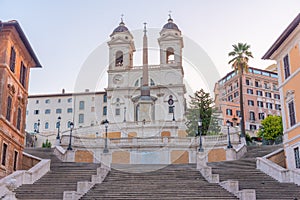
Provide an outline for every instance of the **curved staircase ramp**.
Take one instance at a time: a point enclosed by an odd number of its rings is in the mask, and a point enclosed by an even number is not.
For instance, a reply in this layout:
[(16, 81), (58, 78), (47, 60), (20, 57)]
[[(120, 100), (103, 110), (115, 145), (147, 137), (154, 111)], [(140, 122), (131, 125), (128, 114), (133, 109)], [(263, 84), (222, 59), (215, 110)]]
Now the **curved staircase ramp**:
[(291, 183), (281, 183), (257, 169), (256, 168), (256, 157), (261, 157), (270, 153), (282, 147), (279, 145), (277, 146), (268, 146), (252, 147), (248, 147), (248, 151), (242, 159), (233, 161), (227, 161), (211, 163), (208, 163), (208, 167), (212, 167), (212, 174), (219, 174), (220, 182), (230, 180), (234, 181), (238, 181), (239, 185), (239, 190), (248, 189), (254, 189), (256, 193), (256, 200), (289, 200), (300, 199), (300, 187), (295, 184)]
[(62, 200), (64, 191), (71, 191), (77, 189), (77, 182), (82, 181), (91, 181), (91, 177), (97, 173), (97, 167), (99, 167), (99, 164), (91, 163), (83, 163), (63, 162), (58, 159), (53, 153), (53, 149), (44, 149), (26, 149), (25, 152), (41, 158), (47, 159), (51, 159), (51, 164), (50, 171), (39, 180), (32, 184), (25, 184), (21, 186), (14, 191), (16, 194), (16, 198), (19, 199), (37, 200), (48, 199)]
[(140, 199), (138, 200), (145, 199), (195, 199), (218, 200), (225, 200), (238, 199), (233, 195), (215, 183), (209, 183), (202, 177), (195, 164), (186, 164), (182, 165), (178, 164), (179, 165), (169, 165), (165, 166), (161, 165), (113, 165), (111, 170), (105, 180), (100, 184), (96, 184), (81, 198), (82, 200), (99, 199)]

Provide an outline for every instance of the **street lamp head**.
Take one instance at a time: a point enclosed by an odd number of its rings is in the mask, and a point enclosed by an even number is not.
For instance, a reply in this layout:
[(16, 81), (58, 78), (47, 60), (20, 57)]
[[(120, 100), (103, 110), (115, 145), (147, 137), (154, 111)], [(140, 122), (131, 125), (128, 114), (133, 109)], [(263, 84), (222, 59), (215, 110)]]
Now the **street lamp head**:
[(202, 125), (202, 119), (200, 118), (198, 122), (198, 126), (201, 127)]
[(231, 123), (228, 119), (226, 122), (227, 127), (230, 127), (231, 125)]
[(74, 123), (72, 122), (70, 122), (70, 128), (73, 129), (74, 127)]
[(103, 120), (101, 124), (104, 124), (105, 126), (105, 128), (107, 128), (109, 123), (110, 122), (106, 119), (104, 120)]

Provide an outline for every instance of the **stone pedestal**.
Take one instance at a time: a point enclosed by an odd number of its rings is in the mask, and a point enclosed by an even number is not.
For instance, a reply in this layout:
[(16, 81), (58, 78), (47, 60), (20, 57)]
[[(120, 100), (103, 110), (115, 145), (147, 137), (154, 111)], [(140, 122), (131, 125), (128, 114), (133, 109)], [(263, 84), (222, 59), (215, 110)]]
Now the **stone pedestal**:
[(68, 150), (66, 151), (65, 162), (75, 162), (75, 150)]
[(207, 153), (205, 152), (198, 152), (197, 151), (196, 156), (197, 169), (201, 169), (203, 167), (207, 166)]
[(102, 153), (101, 156), (101, 163), (103, 166), (104, 167), (110, 169), (111, 167), (112, 157), (112, 153), (110, 152), (106, 153)]
[(225, 152), (226, 150), (226, 158), (227, 162), (229, 160), (236, 160), (237, 158), (237, 154), (235, 149), (233, 148), (226, 148)]

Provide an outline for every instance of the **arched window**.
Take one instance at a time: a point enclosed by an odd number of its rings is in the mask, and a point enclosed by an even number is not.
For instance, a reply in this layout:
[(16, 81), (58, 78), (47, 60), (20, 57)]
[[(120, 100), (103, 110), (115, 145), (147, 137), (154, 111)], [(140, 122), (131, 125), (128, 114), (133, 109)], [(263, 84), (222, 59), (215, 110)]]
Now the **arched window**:
[(117, 51), (116, 54), (115, 66), (123, 66), (123, 52), (121, 51)]
[(103, 116), (106, 116), (107, 114), (107, 106), (104, 106), (103, 109)]
[(173, 63), (175, 62), (174, 51), (174, 49), (170, 47), (168, 49), (167, 47), (166, 56), (166, 61), (168, 64)]
[(47, 121), (45, 124), (45, 129), (48, 129), (49, 127), (49, 123)]

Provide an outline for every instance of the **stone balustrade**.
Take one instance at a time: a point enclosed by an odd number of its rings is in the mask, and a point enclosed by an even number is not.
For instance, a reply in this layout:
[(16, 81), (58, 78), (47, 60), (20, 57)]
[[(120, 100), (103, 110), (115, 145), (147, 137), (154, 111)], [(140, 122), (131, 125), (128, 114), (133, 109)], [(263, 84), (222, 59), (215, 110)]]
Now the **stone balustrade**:
[[(5, 177), (0, 180), (0, 199), (11, 200), (12, 200), (16, 199), (15, 195), (12, 191), (20, 186), (24, 184), (32, 184), (39, 179), (48, 172), (50, 171), (50, 163), (51, 161), (47, 159), (40, 159), (36, 157), (32, 156), (35, 159), (41, 160), (37, 164), (28, 170), (19, 170)], [(27, 157), (29, 156), (30, 157), (31, 155), (24, 153)]]
[(272, 177), (278, 181), (281, 182), (292, 182), (298, 185), (300, 185), (300, 172), (289, 170), (280, 166), (268, 159), (269, 158), (285, 150), (282, 148), (279, 149), (263, 157), (261, 157), (257, 158), (256, 163), (257, 169)]

